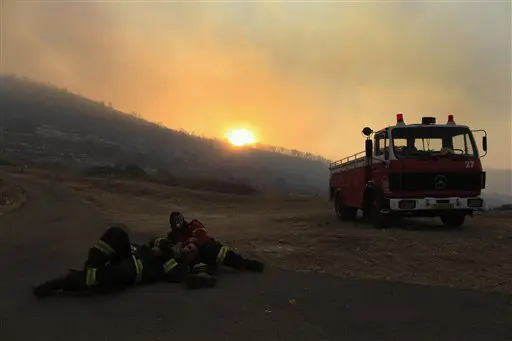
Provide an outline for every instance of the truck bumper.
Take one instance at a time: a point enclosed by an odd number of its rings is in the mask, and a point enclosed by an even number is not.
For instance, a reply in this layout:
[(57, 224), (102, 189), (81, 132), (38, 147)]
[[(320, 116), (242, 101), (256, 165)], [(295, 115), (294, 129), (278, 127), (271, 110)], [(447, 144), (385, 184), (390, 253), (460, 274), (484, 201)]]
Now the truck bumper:
[(389, 209), (393, 212), (418, 212), (432, 211), (430, 212), (439, 211), (453, 210), (474, 211), (487, 211), (487, 205), (483, 198), (478, 196), (476, 197), (450, 197), (438, 198), (434, 197), (416, 198), (395, 198), (389, 199)]

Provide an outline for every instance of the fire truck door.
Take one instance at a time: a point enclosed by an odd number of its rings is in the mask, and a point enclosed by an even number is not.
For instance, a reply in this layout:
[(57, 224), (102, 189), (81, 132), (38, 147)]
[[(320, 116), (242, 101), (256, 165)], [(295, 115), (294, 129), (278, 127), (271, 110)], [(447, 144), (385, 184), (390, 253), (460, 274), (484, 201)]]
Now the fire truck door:
[(388, 185), (388, 181), (387, 177), (389, 162), (389, 140), (386, 132), (382, 132), (375, 135), (375, 145), (374, 158), (372, 166), (372, 170), (371, 179), (377, 186), (385, 190)]

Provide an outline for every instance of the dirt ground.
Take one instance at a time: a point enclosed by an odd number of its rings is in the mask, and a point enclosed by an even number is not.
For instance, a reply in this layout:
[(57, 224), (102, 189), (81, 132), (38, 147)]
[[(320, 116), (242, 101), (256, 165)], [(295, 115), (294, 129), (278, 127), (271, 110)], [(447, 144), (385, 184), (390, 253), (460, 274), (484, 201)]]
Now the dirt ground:
[(457, 229), (444, 229), (437, 219), (418, 219), (404, 220), (399, 227), (386, 230), (377, 230), (360, 219), (352, 224), (336, 220), (331, 203), (324, 198), (282, 198), (259, 195), (253, 196), (225, 195), (137, 182), (50, 176), (42, 173), (23, 174), (68, 187), (86, 202), (99, 208), (106, 219), (127, 224), (132, 230), (158, 234), (166, 234), (168, 215), (172, 210), (181, 210), (187, 218), (196, 218), (204, 222), (212, 235), (243, 253), (262, 259), (272, 266), (306, 272), (311, 271), (327, 273), (342, 277), (390, 280), (421, 284), (442, 285), (461, 288), (508, 292), (512, 294), (512, 212), (490, 212), (468, 219), (464, 227)]
[(0, 215), (5, 214), (21, 206), (25, 202), (26, 198), (25, 194), (22, 188), (6, 183), (0, 176)]

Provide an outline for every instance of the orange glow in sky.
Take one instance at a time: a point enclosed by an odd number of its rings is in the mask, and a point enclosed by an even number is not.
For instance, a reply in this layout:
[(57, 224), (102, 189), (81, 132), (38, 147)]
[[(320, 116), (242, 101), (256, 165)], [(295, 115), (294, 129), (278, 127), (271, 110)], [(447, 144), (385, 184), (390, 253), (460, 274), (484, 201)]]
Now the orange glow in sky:
[(319, 154), (330, 159), (338, 159), (364, 150), (363, 126), (377, 130), (396, 122), (396, 113), (403, 112), (406, 124), (420, 122), (423, 116), (434, 116), (445, 122), (448, 111), (453, 111), (457, 122), (475, 129), (486, 129), (489, 136), (506, 136), (496, 148), (491, 148), (484, 161), (486, 167), (510, 168), (512, 159), (510, 100), (510, 3), (442, 3), (419, 2), (409, 3), (353, 3), (285, 2), (149, 3), (90, 2), (82, 3), (3, 1), (2, 38), (2, 72), (9, 72), (64, 88), (127, 113), (135, 112), (145, 119), (173, 129), (182, 129), (217, 138), (225, 138), (233, 146), (264, 144)]
[(226, 137), (231, 144), (235, 146), (243, 146), (252, 144), (256, 143), (256, 139), (253, 133), (250, 131), (246, 129), (233, 129), (226, 134)]

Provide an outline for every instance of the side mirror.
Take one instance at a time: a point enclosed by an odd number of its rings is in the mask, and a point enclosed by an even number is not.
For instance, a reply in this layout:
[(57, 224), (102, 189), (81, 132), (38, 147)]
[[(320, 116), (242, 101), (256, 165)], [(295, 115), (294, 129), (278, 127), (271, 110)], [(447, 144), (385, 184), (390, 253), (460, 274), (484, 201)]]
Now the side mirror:
[(482, 139), (483, 150), (486, 152), (487, 152), (487, 136), (483, 136)]
[(373, 141), (370, 139), (366, 139), (365, 142), (365, 150), (366, 156), (368, 159), (372, 159), (373, 155)]

